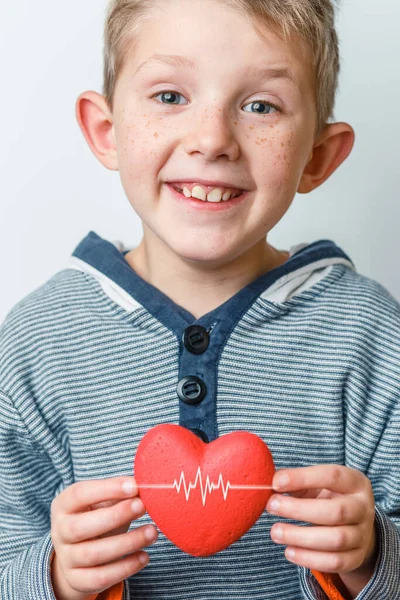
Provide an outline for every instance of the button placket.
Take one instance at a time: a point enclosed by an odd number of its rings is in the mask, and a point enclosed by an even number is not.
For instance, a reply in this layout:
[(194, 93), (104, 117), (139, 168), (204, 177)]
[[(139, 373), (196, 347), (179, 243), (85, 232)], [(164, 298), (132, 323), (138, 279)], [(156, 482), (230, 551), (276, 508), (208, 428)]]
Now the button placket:
[[(203, 411), (197, 412), (196, 408), (203, 401), (207, 394), (207, 387), (203, 379), (194, 375), (188, 375), (181, 378), (178, 384), (177, 391), (178, 396), (182, 402), (186, 405), (187, 409), (181, 409), (182, 421), (190, 431), (191, 431), (203, 441), (208, 443), (209, 439), (206, 432), (199, 428), (204, 426), (201, 423), (202, 419), (201, 415)], [(208, 349), (210, 341), (209, 331), (199, 325), (193, 325), (186, 328), (182, 336), (182, 341), (185, 349), (192, 355), (201, 355)], [(190, 414), (194, 409), (196, 411), (191, 418)], [(193, 369), (193, 360), (189, 360), (187, 364), (191, 363)]]

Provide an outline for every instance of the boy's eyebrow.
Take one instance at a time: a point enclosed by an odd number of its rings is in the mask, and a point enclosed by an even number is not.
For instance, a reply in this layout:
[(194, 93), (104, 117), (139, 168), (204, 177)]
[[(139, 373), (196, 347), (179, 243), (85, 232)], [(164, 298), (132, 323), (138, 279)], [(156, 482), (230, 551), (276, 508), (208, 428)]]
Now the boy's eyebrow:
[[(285, 79), (291, 82), (300, 92), (298, 83), (292, 72), (288, 68), (258, 67), (249, 67), (246, 71), (247, 74), (252, 77), (256, 77), (260, 79)], [(168, 64), (177, 67), (184, 67), (193, 70), (197, 69), (196, 63), (190, 59), (190, 58), (178, 55), (165, 55), (155, 54), (139, 65), (135, 72), (135, 76), (145, 66), (149, 63), (154, 61)]]

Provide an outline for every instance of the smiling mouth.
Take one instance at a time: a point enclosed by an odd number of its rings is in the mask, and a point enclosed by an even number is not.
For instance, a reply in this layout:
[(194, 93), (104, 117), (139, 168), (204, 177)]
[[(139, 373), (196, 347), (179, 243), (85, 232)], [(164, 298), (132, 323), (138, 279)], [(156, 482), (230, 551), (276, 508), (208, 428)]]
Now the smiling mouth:
[(244, 190), (232, 189), (224, 188), (219, 186), (214, 188), (210, 186), (195, 185), (190, 189), (191, 186), (181, 186), (170, 184), (177, 192), (189, 199), (196, 199), (200, 201), (216, 203), (222, 202), (226, 202), (232, 199), (237, 198), (245, 192)]
[(174, 185), (168, 182), (166, 184), (170, 191), (178, 202), (182, 203), (183, 207), (186, 204), (190, 206), (195, 210), (201, 211), (222, 212), (229, 211), (246, 201), (250, 194), (250, 191), (244, 190), (238, 196), (232, 197), (228, 200), (210, 199), (197, 198), (191, 195), (188, 197), (179, 191), (180, 186)]

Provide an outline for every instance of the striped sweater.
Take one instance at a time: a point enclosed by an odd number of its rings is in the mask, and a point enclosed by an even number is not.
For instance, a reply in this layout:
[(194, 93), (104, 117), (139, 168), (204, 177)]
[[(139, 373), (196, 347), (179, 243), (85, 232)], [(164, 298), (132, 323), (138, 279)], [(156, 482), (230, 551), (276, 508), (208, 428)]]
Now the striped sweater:
[[(372, 579), (359, 595), (358, 600), (400, 600), (400, 305), (381, 284), (359, 274), (349, 257), (329, 239), (292, 247), (288, 262), (256, 279), (223, 304), (198, 320), (134, 272), (123, 256), (128, 251), (120, 242), (110, 243), (91, 231), (77, 247), (64, 268), (16, 304), (0, 327), (0, 600), (54, 600), (49, 567), (54, 552), (50, 532), (50, 505), (55, 496), (74, 482), (133, 474), (133, 459), (142, 436), (159, 423), (175, 423), (199, 432), (210, 441), (238, 429), (258, 434), (270, 446), (277, 469), (332, 463), (346, 465), (364, 472), (373, 485), (380, 552)], [(285, 561), (283, 547), (272, 542), (269, 532), (277, 518), (266, 512), (238, 542), (211, 557), (196, 558), (183, 553), (160, 533), (157, 542), (149, 548), (150, 565), (123, 583), (123, 600), (229, 600), (321, 600), (329, 598), (311, 572)], [(183, 402), (181, 379), (194, 375), (203, 381), (207, 393), (199, 404)], [(196, 354), (184, 342), (184, 333), (194, 324), (209, 332), (209, 347)], [(152, 522), (147, 514), (129, 527)]]

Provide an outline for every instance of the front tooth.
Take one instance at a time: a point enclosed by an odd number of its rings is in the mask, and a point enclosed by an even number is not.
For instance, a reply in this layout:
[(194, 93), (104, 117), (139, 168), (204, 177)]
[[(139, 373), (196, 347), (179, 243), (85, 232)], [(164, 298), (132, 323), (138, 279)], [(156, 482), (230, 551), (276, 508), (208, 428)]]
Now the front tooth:
[(207, 196), (205, 190), (200, 186), (197, 185), (193, 187), (191, 194), (191, 196), (201, 200), (204, 201), (206, 201)]
[(183, 186), (183, 192), (185, 196), (185, 197), (189, 198), (193, 195), (192, 194), (189, 189), (185, 186), (184, 188)]
[(222, 197), (222, 200), (225, 201), (229, 200), (231, 198), (232, 192), (228, 190), (227, 193), (226, 191)]
[(212, 202), (220, 202), (222, 198), (222, 190), (218, 188), (214, 188), (207, 196), (207, 201)]

